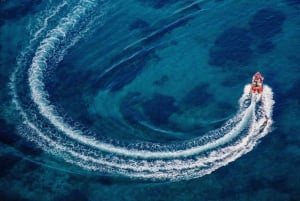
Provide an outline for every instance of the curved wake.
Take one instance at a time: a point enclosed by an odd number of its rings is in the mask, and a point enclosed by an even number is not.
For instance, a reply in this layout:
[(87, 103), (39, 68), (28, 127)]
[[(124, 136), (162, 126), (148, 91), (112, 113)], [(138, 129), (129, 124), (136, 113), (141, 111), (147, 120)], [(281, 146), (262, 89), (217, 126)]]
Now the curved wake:
[[(18, 67), (12, 76), (10, 85), (12, 93), (13, 102), (23, 119), (23, 124), (31, 130), (20, 131), (26, 138), (33, 141), (44, 150), (71, 163), (92, 171), (103, 173), (115, 174), (138, 178), (157, 180), (170, 180), (189, 179), (203, 176), (233, 161), (252, 150), (259, 140), (269, 132), (272, 123), (273, 95), (271, 88), (267, 86), (264, 87), (264, 92), (260, 97), (249, 94), (250, 85), (246, 85), (242, 96), (239, 102), (239, 110), (235, 116), (227, 121), (221, 128), (212, 131), (201, 137), (173, 144), (150, 143), (149, 142), (128, 144), (115, 140), (109, 139), (98, 140), (82, 130), (67, 123), (63, 116), (59, 114), (48, 98), (49, 94), (45, 89), (44, 78), (47, 71), (62, 60), (68, 49), (77, 43), (91, 27), (95, 20), (101, 18), (104, 12), (99, 15), (94, 15), (93, 12), (100, 4), (93, 1), (83, 0), (72, 8), (67, 15), (58, 22), (47, 34), (43, 34), (48, 27), (48, 21), (65, 6), (64, 2), (46, 17), (42, 27), (34, 34), (34, 38), (31, 42), (27, 53), (22, 54), (18, 63)], [(17, 88), (18, 72), (30, 60), (28, 75), (30, 98), (33, 103), (33, 110), (25, 111), (20, 100)], [(266, 125), (265, 119), (266, 115), (270, 119)], [(37, 116), (38, 121), (29, 115)], [(74, 34), (73, 29), (79, 31)], [(33, 57), (29, 57), (32, 50)]]

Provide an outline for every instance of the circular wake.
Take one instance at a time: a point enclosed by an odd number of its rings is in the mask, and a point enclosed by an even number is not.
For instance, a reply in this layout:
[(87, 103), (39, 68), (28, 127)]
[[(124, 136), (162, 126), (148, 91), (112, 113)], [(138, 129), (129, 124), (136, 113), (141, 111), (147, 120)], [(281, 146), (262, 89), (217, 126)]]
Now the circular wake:
[[(23, 121), (20, 132), (24, 137), (34, 142), (45, 151), (68, 162), (88, 170), (103, 173), (121, 175), (140, 179), (163, 180), (172, 180), (189, 179), (203, 176), (233, 161), (252, 150), (259, 140), (269, 132), (272, 122), (273, 94), (270, 87), (264, 85), (264, 91), (262, 95), (254, 95), (250, 93), (250, 85), (246, 85), (239, 102), (239, 109), (235, 116), (230, 119), (220, 128), (209, 132), (204, 136), (189, 140), (170, 144), (144, 142), (134, 143), (127, 143), (112, 139), (96, 139), (95, 135), (101, 135), (101, 130), (96, 134), (72, 125), (60, 114), (49, 99), (49, 95), (45, 88), (45, 75), (62, 60), (68, 49), (72, 47), (91, 29), (95, 22), (102, 18), (106, 8), (97, 1), (82, 0), (72, 8), (66, 8), (66, 3), (62, 3), (48, 14), (39, 28), (34, 34), (29, 46), (21, 55), (18, 61), (18, 67), (11, 77), (10, 86), (14, 105), (22, 117)], [(25, 80), (28, 85), (28, 97), (21, 100), (19, 93), (24, 89), (19, 89), (18, 83)], [(67, 15), (59, 20), (56, 24), (51, 21), (56, 15), (67, 12), (63, 9), (69, 9)], [(99, 6), (103, 6), (102, 13), (95, 13)], [(26, 77), (21, 73), (28, 68)], [(30, 104), (30, 109), (23, 109)], [(266, 117), (270, 120), (266, 123)]]

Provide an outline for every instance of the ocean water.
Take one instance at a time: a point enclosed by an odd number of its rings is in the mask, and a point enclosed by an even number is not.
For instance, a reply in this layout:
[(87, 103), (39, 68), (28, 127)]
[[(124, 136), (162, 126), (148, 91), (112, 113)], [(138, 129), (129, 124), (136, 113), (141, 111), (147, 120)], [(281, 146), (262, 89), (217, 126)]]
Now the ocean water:
[[(270, 201), (300, 201), (300, 123), (300, 0), (241, 1), (225, 0), (164, 0), (99, 1), (95, 0), (31, 1), (1, 0), (0, 5), (0, 78), (1, 85), (0, 104), (0, 201), (61, 201), (120, 201), (158, 200), (217, 201), (245, 200)], [(264, 92), (259, 95), (250, 93), (250, 83), (253, 74), (259, 70), (264, 77)]]

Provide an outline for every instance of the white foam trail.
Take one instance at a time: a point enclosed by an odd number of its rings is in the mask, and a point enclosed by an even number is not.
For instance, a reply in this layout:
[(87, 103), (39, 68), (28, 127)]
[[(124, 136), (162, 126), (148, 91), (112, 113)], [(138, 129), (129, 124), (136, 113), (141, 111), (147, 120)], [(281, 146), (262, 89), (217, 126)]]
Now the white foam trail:
[[(48, 11), (48, 15), (42, 20), (41, 24), (41, 28), (40, 28), (35, 32), (33, 33), (33, 37), (30, 41), (30, 43), (34, 40), (36, 40), (41, 34), (45, 32), (48, 26), (49, 20), (50, 20), (56, 16), (67, 4), (67, 3), (68, 2), (64, 1), (62, 2), (57, 6), (53, 9), (50, 9), (50, 11)], [(30, 30), (32, 30), (31, 28)]]
[[(69, 137), (77, 141), (104, 151), (116, 153), (122, 155), (130, 156), (135, 157), (151, 157), (156, 158), (180, 156), (185, 156), (198, 153), (206, 150), (211, 149), (227, 141), (231, 138), (237, 135), (247, 120), (247, 118), (242, 119), (242, 120), (230, 133), (226, 135), (222, 138), (212, 142), (200, 147), (194, 147), (190, 149), (185, 150), (167, 151), (157, 151), (135, 150), (129, 150), (125, 148), (121, 147), (117, 147), (113, 145), (96, 141), (92, 139), (85, 137), (80, 130), (75, 130), (69, 125), (64, 122), (63, 118), (57, 115), (54, 108), (46, 98), (48, 96), (44, 89), (43, 76), (43, 72), (47, 66), (46, 64), (47, 52), (52, 51), (48, 44), (50, 40), (47, 38), (45, 42), (43, 41), (36, 54), (33, 60), (31, 67), (29, 71), (29, 80), (32, 97), (34, 101), (38, 106), (41, 114), (51, 122), (52, 124)], [(52, 33), (56, 33), (55, 31)]]
[[(52, 141), (48, 139), (47, 140), (50, 144), (54, 144), (55, 150), (62, 150), (71, 154), (77, 160), (71, 159), (66, 159), (68, 161), (88, 169), (96, 171), (100, 170), (103, 171), (102, 167), (98, 165), (107, 165), (111, 167), (120, 168), (118, 172), (119, 174), (123, 173), (124, 175), (141, 178), (149, 178), (167, 179), (192, 178), (204, 175), (209, 173), (221, 166), (225, 165), (234, 160), (245, 152), (251, 151), (249, 149), (255, 145), (250, 146), (250, 148), (246, 149), (247, 145), (247, 140), (243, 140), (243, 142), (238, 146), (226, 147), (226, 151), (213, 151), (209, 156), (205, 158), (201, 158), (193, 163), (189, 163), (185, 160), (175, 160), (168, 164), (164, 164), (164, 161), (158, 161), (157, 164), (150, 164), (145, 162), (141, 163), (131, 164), (127, 162), (120, 163), (122, 162), (119, 158), (117, 162), (112, 161), (112, 162), (107, 161), (102, 158), (97, 159), (92, 157), (86, 156), (81, 154), (80, 151), (74, 151)], [(198, 174), (194, 175), (190, 174), (184, 177), (178, 173), (180, 169), (190, 168), (201, 168), (205, 167), (205, 163), (212, 163), (215, 161), (220, 161), (228, 153), (234, 153), (234, 148), (236, 153), (238, 148), (243, 151), (238, 154), (236, 154), (221, 163), (216, 164), (208, 170), (205, 169), (204, 171), (199, 170)], [(254, 113), (253, 106), (247, 109), (247, 115)], [(269, 97), (267, 97), (267, 101), (266, 108), (270, 108), (273, 106), (267, 102), (271, 102)], [(164, 173), (163, 171), (169, 170), (174, 170), (175, 168), (175, 172), (171, 174), (170, 172)], [(40, 137), (45, 138), (45, 135), (39, 132)], [(151, 173), (146, 173), (143, 171), (150, 171)], [(133, 171), (135, 172), (125, 172), (129, 170)], [(216, 153), (221, 153), (219, 157)], [(270, 111), (266, 113), (270, 115)], [(89, 161), (84, 163), (83, 161)], [(253, 103), (250, 104), (253, 105)]]
[[(86, 24), (86, 28), (81, 29), (81, 34), (67, 39), (70, 31), (80, 24), (80, 20), (91, 10), (96, 9), (96, 3), (92, 1), (80, 1), (67, 16), (59, 21), (57, 26), (48, 33), (41, 41), (36, 51), (28, 72), (29, 86), (32, 99), (38, 108), (38, 115), (42, 116), (50, 122), (50, 126), (58, 130), (48, 130), (30, 117), (19, 102), (20, 98), (16, 90), (17, 76), (18, 70), (22, 68), (22, 61), (27, 59), (26, 54), (22, 54), (18, 67), (11, 77), (10, 85), (13, 103), (23, 118), (25, 124), (29, 127), (31, 131), (21, 132), (26, 137), (34, 142), (44, 150), (56, 156), (63, 158), (66, 162), (74, 164), (85, 169), (102, 173), (117, 174), (137, 178), (157, 180), (170, 180), (189, 179), (203, 176), (233, 161), (252, 150), (259, 140), (269, 132), (272, 123), (273, 95), (271, 88), (265, 85), (260, 102), (254, 95), (251, 99), (250, 90), (250, 85), (246, 85), (242, 96), (239, 102), (240, 109), (235, 116), (227, 121), (220, 129), (210, 132), (206, 136), (176, 144), (164, 145), (152, 143), (136, 144), (128, 145), (133, 148), (119, 146), (105, 142), (98, 141), (84, 135), (84, 132), (66, 123), (64, 117), (58, 115), (55, 108), (47, 98), (48, 94), (45, 90), (45, 85), (43, 81), (44, 74), (49, 67), (47, 62), (55, 54), (59, 53), (59, 57), (56, 62), (61, 60), (68, 49), (76, 44), (83, 34), (88, 31), (94, 19), (92, 19)], [(46, 20), (55, 16), (58, 11), (54, 9), (53, 13)], [(43, 31), (47, 30), (47, 22), (40, 30)], [(265, 124), (266, 115), (270, 120)], [(33, 38), (39, 37), (39, 31)], [(66, 44), (61, 46), (62, 42)]]

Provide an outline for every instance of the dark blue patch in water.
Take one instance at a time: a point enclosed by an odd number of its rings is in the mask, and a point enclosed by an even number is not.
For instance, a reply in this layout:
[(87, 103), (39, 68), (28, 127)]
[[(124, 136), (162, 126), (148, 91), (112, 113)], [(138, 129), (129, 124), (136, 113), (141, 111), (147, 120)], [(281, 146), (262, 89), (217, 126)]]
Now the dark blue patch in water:
[(262, 41), (257, 47), (257, 51), (260, 53), (268, 53), (272, 51), (275, 47), (275, 46), (272, 41), (266, 40), (267, 41)]
[(215, 45), (217, 46), (226, 48), (231, 45), (236, 46), (246, 46), (246, 47), (250, 46), (252, 42), (252, 38), (249, 36), (248, 31), (248, 30), (241, 28), (236, 27), (232, 27), (227, 29), (216, 39), (216, 40), (214, 44)]
[[(5, 23), (5, 19), (4, 21), (1, 17), (0, 20), (0, 27), (4, 25)], [(1, 51), (1, 47), (0, 49)]]
[(60, 197), (55, 199), (55, 201), (89, 201), (88, 197), (81, 191), (76, 189), (77, 190), (73, 190), (64, 195), (63, 195)]
[(249, 23), (251, 33), (255, 36), (262, 39), (267, 39), (272, 37), (281, 32), (283, 24), (286, 18), (284, 14), (280, 11), (268, 8), (266, 8), (258, 11), (252, 18)]
[[(5, 5), (1, 5), (0, 12), (0, 19), (11, 20), (17, 19), (23, 17), (28, 14), (33, 13), (31, 12), (36, 12), (36, 8), (34, 8), (42, 2), (42, 0), (23, 0), (21, 1), (16, 1), (14, 2), (16, 5), (12, 7), (5, 7)], [(2, 4), (6, 4), (4, 3), (2, 2)]]
[(133, 123), (140, 119), (143, 119), (141, 115), (136, 109), (137, 106), (142, 102), (142, 98), (140, 93), (138, 92), (130, 92), (124, 97), (120, 106), (120, 110), (123, 116), (128, 122)]
[(0, 200), (3, 201), (31, 201), (31, 200), (24, 198), (18, 197), (18, 195), (12, 195), (12, 193), (9, 193), (5, 194), (0, 191)]
[(0, 178), (6, 175), (20, 160), (20, 158), (14, 155), (8, 154), (0, 156)]
[(300, 4), (300, 0), (286, 0), (287, 4), (290, 6), (299, 6)]
[(8, 145), (13, 146), (22, 152), (22, 153), (27, 154), (34, 156), (37, 156), (43, 153), (43, 151), (31, 142), (26, 141), (16, 134), (16, 130), (14, 126), (6, 123), (6, 121), (2, 119), (0, 119), (0, 142), (5, 144)]
[(189, 92), (188, 93), (183, 99), (183, 103), (186, 105), (192, 106), (195, 107), (199, 107), (204, 105), (210, 102), (211, 101), (213, 101), (213, 97), (208, 91), (209, 84), (199, 84)]
[(2, 119), (0, 119), (0, 142), (5, 144), (8, 145), (13, 146), (19, 150), (24, 154), (27, 154), (33, 156), (37, 156), (42, 154), (44, 152), (43, 151), (31, 142), (26, 141), (23, 139), (17, 134), (15, 133), (17, 132), (14, 126), (6, 123), (6, 121)]
[(261, 189), (263, 189), (267, 187), (266, 181), (261, 179), (261, 178), (259, 179), (255, 178), (251, 178), (251, 179), (247, 181), (246, 185), (249, 192), (255, 192)]
[(12, 145), (16, 143), (20, 138), (19, 136), (14, 133), (16, 132), (14, 126), (12, 125), (7, 124), (5, 120), (4, 119), (0, 119), (0, 142), (1, 142), (8, 145)]
[(97, 178), (97, 181), (103, 185), (108, 186), (110, 186), (116, 183), (116, 180), (114, 178), (107, 176), (101, 176)]
[[(143, 131), (143, 134), (139, 134), (137, 137), (144, 140), (156, 142), (158, 138), (160, 142), (168, 142), (178, 140), (176, 135), (166, 135), (162, 133), (157, 132), (145, 125), (141, 124), (141, 122), (146, 122), (148, 118), (154, 125), (167, 126), (161, 124), (166, 124), (170, 115), (177, 110), (177, 106), (166, 107), (166, 105), (170, 103), (172, 106), (174, 100), (172, 97), (164, 96), (164, 100), (160, 102), (156, 99), (146, 100), (145, 102), (145, 97), (140, 94), (142, 93), (136, 92), (129, 92), (124, 98), (121, 103), (120, 110), (124, 118), (130, 125), (138, 130)], [(166, 111), (162, 114), (158, 114), (164, 110)], [(155, 111), (151, 111), (151, 107)], [(160, 98), (164, 95), (159, 95)], [(144, 111), (147, 110), (147, 112)]]
[(160, 79), (154, 81), (153, 84), (153, 85), (160, 86), (160, 87), (164, 85), (165, 83), (169, 81), (169, 77), (167, 75), (163, 75)]
[(216, 40), (214, 44), (210, 49), (209, 56), (209, 64), (217, 66), (226, 66), (230, 65), (232, 66), (237, 65), (235, 66), (247, 65), (250, 61), (252, 55), (252, 51), (250, 47), (253, 40), (246, 29), (234, 27), (232, 27), (225, 30)]
[(144, 3), (156, 9), (160, 9), (168, 5), (174, 4), (175, 3), (180, 1), (178, 0), (137, 0), (140, 1), (142, 3)]
[[(24, 164), (23, 170), (25, 173), (29, 172), (33, 172), (39, 168), (41, 167), (39, 163), (34, 162), (32, 161), (24, 160), (22, 161)], [(27, 181), (27, 182), (29, 186), (32, 182), (30, 177), (29, 181)]]
[(288, 178), (287, 180), (286, 176), (278, 176), (273, 178), (269, 181), (269, 185), (274, 189), (279, 192), (286, 193), (288, 193), (292, 191), (293, 190), (289, 187), (288, 186)]
[(144, 29), (149, 27), (149, 23), (142, 19), (137, 19), (129, 25), (129, 29), (130, 31), (138, 29)]
[(176, 101), (172, 96), (168, 96), (160, 94), (154, 94), (152, 98), (146, 101), (142, 104), (143, 110), (152, 123), (157, 124), (155, 125), (160, 125), (168, 123), (168, 118), (174, 113), (178, 111), (178, 107), (175, 105)]
[(300, 93), (298, 93), (300, 85), (300, 80), (297, 80), (292, 86), (290, 90), (289, 90), (285, 93), (285, 97), (288, 101), (288, 99), (293, 99), (297, 100), (299, 105), (300, 105)]
[(16, 146), (22, 153), (26, 155), (37, 156), (41, 155), (43, 152), (43, 150), (31, 142), (26, 141), (22, 140), (20, 140), (18, 145)]

